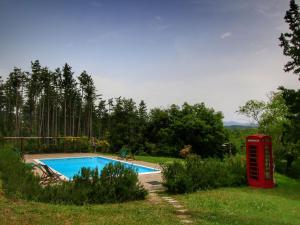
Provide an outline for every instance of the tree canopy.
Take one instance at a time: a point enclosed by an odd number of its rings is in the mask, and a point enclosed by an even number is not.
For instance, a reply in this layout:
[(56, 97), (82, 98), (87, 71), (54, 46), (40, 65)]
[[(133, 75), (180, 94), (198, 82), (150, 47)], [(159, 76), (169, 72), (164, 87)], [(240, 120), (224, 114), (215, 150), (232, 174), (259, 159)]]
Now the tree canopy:
[(96, 137), (109, 142), (111, 147), (111, 151), (117, 151), (125, 145), (135, 152), (150, 154), (154, 154), (178, 156), (180, 149), (187, 145), (192, 145), (194, 153), (204, 156), (223, 156), (222, 144), (228, 140), (223, 127), (222, 114), (206, 107), (203, 103), (192, 105), (186, 103), (181, 106), (173, 105), (166, 109), (154, 108), (149, 111), (146, 104), (143, 100), (138, 103), (131, 99), (121, 97), (105, 99), (97, 91), (92, 76), (84, 71), (76, 77), (71, 66), (66, 63), (62, 68), (56, 68), (53, 72), (47, 67), (43, 67), (38, 60), (31, 63), (31, 72), (25, 72), (18, 68), (14, 68), (5, 81), (0, 78), (0, 136), (39, 136), (43, 137), (78, 136)]

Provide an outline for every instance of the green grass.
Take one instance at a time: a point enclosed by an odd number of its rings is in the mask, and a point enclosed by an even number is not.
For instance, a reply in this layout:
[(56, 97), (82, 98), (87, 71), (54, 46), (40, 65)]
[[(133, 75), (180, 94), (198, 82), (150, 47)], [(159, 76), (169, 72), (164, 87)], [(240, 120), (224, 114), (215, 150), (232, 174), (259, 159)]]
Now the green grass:
[(0, 225), (49, 225), (53, 224), (57, 225), (70, 224), (81, 224), (90, 225), (97, 224), (105, 225), (118, 224), (123, 225), (128, 224), (132, 225), (149, 224), (163, 225), (172, 224), (176, 225), (180, 224), (178, 219), (174, 215), (174, 210), (165, 204), (154, 205), (147, 201), (140, 201), (118, 204), (91, 205), (83, 206), (77, 206), (57, 205), (40, 203), (17, 200), (12, 200), (8, 199), (1, 194), (0, 195)]
[(278, 186), (273, 189), (256, 189), (248, 187), (236, 188), (225, 188), (207, 191), (201, 191), (192, 194), (180, 195), (174, 196), (188, 208), (191, 213), (192, 217), (198, 224), (213, 225), (232, 225), (237, 224), (258, 225), (279, 224), (285, 225), (300, 224), (300, 181), (291, 179), (278, 174), (277, 179)]
[(137, 160), (153, 163), (158, 163), (156, 164), (162, 163), (166, 163), (170, 162), (178, 160), (177, 161), (183, 160), (179, 158), (166, 157), (162, 157), (148, 156), (137, 156), (139, 155), (135, 156), (136, 161)]

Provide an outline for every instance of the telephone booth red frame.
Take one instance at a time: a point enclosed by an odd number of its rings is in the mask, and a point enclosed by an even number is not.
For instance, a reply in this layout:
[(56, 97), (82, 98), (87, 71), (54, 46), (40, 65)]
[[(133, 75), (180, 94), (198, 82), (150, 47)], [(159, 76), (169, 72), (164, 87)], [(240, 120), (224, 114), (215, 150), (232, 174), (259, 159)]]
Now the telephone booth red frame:
[(247, 174), (248, 184), (253, 187), (270, 188), (274, 187), (273, 172), (273, 161), (272, 146), (271, 137), (266, 135), (258, 134), (254, 134), (256, 135), (251, 135), (246, 138), (246, 145), (247, 167)]

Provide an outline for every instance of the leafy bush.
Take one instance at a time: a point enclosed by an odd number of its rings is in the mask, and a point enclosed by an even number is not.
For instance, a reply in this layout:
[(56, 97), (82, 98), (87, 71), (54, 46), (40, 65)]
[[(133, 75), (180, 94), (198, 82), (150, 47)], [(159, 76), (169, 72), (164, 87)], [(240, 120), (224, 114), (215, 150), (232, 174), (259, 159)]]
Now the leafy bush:
[(39, 184), (39, 178), (35, 176), (31, 171), (31, 167), (21, 162), (20, 154), (9, 149), (1, 149), (0, 154), (0, 177), (2, 181), (2, 187), (4, 191), (8, 196), (13, 197), (26, 199), (31, 200), (36, 200), (39, 192), (40, 192), (41, 188)]
[(203, 159), (196, 155), (191, 155), (183, 162), (174, 162), (170, 164), (166, 164), (162, 165), (163, 171), (162, 171), (164, 183), (170, 193), (183, 193), (195, 191), (201, 189), (215, 188), (219, 187), (234, 186), (238, 186), (246, 184), (246, 165), (245, 160), (238, 156), (225, 158), (223, 160), (219, 159), (211, 159), (213, 158)]
[[(89, 152), (93, 151), (93, 147), (92, 144), (87, 136), (77, 137), (73, 137), (69, 136), (69, 137), (53, 139), (23, 139), (22, 142), (22, 149), (23, 153), (44, 153), (65, 152)], [(109, 143), (105, 140), (96, 140), (96, 147), (98, 151), (107, 151), (109, 147)], [(21, 148), (21, 144), (19, 140), (15, 142), (14, 143), (15, 146), (20, 149)]]

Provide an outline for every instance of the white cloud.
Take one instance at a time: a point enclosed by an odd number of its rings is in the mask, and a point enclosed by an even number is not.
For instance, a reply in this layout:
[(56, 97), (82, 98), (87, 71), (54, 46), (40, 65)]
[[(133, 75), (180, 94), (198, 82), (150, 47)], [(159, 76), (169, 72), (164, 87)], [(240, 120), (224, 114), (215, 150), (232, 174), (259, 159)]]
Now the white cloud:
[(102, 3), (101, 3), (97, 1), (91, 1), (90, 4), (91, 6), (96, 7), (102, 7)]
[(159, 16), (155, 16), (154, 18), (159, 21), (162, 21), (162, 18)]
[(164, 20), (161, 16), (156, 16), (151, 20), (150, 25), (153, 30), (158, 32), (160, 31), (164, 31), (170, 28), (170, 25), (165, 23)]
[(220, 38), (223, 39), (225, 39), (233, 35), (232, 34), (231, 32), (226, 32), (222, 34), (221, 34)]

